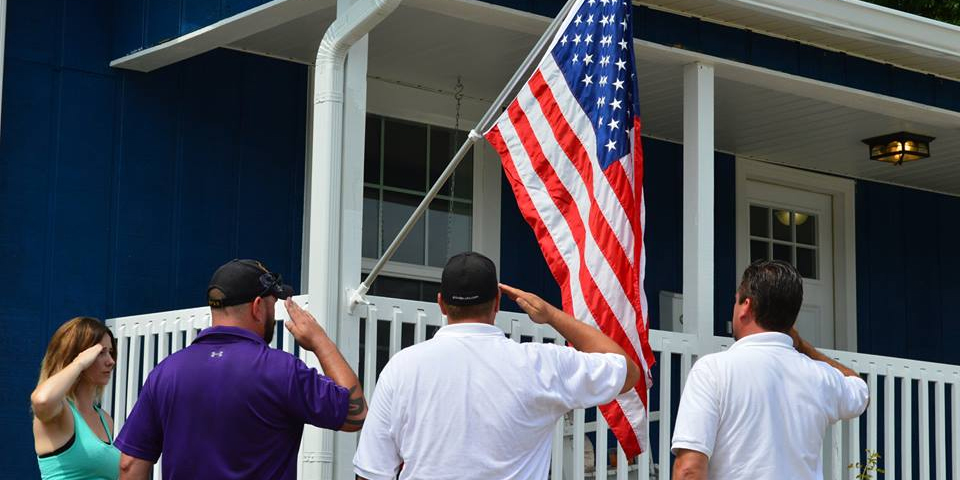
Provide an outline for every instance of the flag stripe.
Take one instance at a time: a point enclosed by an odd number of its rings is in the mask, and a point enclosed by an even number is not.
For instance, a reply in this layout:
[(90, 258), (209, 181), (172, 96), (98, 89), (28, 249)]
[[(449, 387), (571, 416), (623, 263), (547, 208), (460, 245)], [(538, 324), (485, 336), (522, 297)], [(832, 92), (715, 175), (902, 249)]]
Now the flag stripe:
[[(514, 167), (512, 158), (498, 126), (494, 126), (485, 136), (501, 157), (504, 170), (518, 203), (522, 215), (531, 227), (537, 237), (549, 268), (556, 278), (558, 271), (566, 271), (566, 264), (559, 252), (552, 238), (551, 234), (537, 213), (535, 208)], [(573, 309), (569, 282), (560, 283), (562, 301), (565, 309)]]

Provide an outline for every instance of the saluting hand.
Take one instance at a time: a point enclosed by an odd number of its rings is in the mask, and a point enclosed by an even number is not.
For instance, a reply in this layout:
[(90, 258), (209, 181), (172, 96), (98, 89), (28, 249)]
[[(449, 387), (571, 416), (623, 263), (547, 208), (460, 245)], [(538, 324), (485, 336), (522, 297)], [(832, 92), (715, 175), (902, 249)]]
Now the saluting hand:
[(103, 345), (98, 343), (86, 349), (78, 354), (75, 360), (80, 368), (84, 370), (91, 366), (96, 360), (103, 349)]
[(305, 310), (290, 298), (287, 298), (284, 304), (289, 315), (289, 320), (284, 322), (285, 326), (303, 347), (315, 353), (320, 341), (326, 337), (326, 333), (312, 314)]
[(535, 294), (501, 283), (499, 286), (502, 292), (509, 298), (518, 304), (528, 315), (534, 323), (543, 324), (550, 323), (556, 316), (559, 311), (556, 307), (545, 301)]

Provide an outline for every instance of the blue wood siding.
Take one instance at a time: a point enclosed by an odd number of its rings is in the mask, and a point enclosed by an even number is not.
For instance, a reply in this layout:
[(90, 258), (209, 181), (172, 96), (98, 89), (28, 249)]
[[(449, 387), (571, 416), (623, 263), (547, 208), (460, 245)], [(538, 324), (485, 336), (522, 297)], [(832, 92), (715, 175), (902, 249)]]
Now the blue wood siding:
[[(682, 145), (644, 137), (642, 141), (644, 153), (644, 185), (647, 216), (644, 242), (647, 250), (647, 268), (644, 288), (648, 299), (648, 312), (653, 329), (660, 328), (659, 292), (666, 291), (682, 293), (682, 233), (683, 228), (682, 193), (683, 176)], [(521, 216), (511, 189), (504, 178), (502, 189), (501, 236), (501, 277), (504, 282), (536, 293), (557, 305), (561, 303), (559, 289), (548, 268), (531, 229)], [(715, 161), (716, 188), (715, 193), (716, 222), (715, 227), (716, 246), (715, 251), (715, 333), (724, 336), (732, 307), (732, 293), (736, 287), (735, 256), (734, 193), (735, 183), (734, 168), (735, 164), (733, 156), (717, 153)], [(504, 308), (519, 311), (512, 302), (504, 301)]]
[[(113, 57), (121, 57), (133, 52), (154, 46), (163, 42), (189, 33), (270, 1), (269, 0), (123, 0), (115, 2), (115, 13), (113, 20), (115, 35), (112, 47)], [(81, 3), (96, 3), (86, 0)]]
[[(207, 281), (216, 266), (234, 257), (257, 257), (299, 285), (302, 225), (305, 125), (306, 69), (302, 66), (222, 49), (147, 75), (110, 70), (115, 15), (135, 9), (131, 3), (96, 0), (13, 0), (9, 2), (0, 155), (0, 253), (12, 286), (0, 291), (0, 320), (8, 329), (0, 338), (0, 417), (4, 472), (14, 478), (38, 477), (31, 441), (29, 399), (47, 341), (58, 325), (78, 314), (101, 318), (202, 305)], [(164, 2), (150, 2), (151, 8), (162, 8)]]
[(858, 336), (859, 350), (863, 352), (938, 362), (960, 364), (960, 351), (951, 345), (960, 337), (960, 328), (953, 313), (960, 298), (960, 257), (957, 253), (955, 240), (960, 233), (956, 215), (960, 214), (960, 198), (859, 180), (857, 184), (857, 246)]

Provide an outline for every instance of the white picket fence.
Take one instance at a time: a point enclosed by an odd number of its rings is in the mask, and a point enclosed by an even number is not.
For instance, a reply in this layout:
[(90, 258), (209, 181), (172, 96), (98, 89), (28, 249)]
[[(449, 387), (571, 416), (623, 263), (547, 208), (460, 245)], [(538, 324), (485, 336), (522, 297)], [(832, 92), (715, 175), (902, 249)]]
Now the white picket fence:
[[(859, 418), (833, 426), (824, 440), (825, 479), (854, 479), (855, 472), (847, 465), (864, 461), (864, 449), (880, 453), (885, 475), (874, 474), (874, 478), (960, 480), (960, 366), (925, 362), (839, 351), (824, 351), (862, 374), (870, 388), (871, 401), (867, 411)], [(651, 330), (650, 343), (657, 356), (653, 388), (650, 432), (652, 451), (629, 460), (608, 434), (608, 426), (595, 409), (571, 411), (557, 423), (553, 444), (551, 479), (670, 479), (671, 471), (670, 436), (678, 395), (694, 360), (699, 356), (726, 348), (733, 340), (717, 336), (702, 342), (691, 334)], [(139, 389), (152, 368), (170, 354), (190, 344), (200, 330), (210, 325), (209, 308), (204, 307), (111, 319), (106, 322), (118, 339), (115, 381), (108, 387), (104, 404), (113, 414), (118, 432), (137, 399)], [(364, 318), (349, 317), (340, 329), (363, 327), (362, 380), (368, 399), (375, 389), (377, 366), (409, 344), (422, 342), (445, 323), (436, 304), (372, 296)], [(522, 314), (501, 311), (495, 322), (512, 340), (563, 343), (563, 339), (550, 327), (535, 324)], [(281, 303), (277, 304), (278, 330), (272, 345), (294, 354), (303, 355), (281, 322), (287, 317)], [(387, 329), (387, 342), (377, 341), (380, 330)], [(301, 305), (309, 303), (305, 295), (296, 299)]]

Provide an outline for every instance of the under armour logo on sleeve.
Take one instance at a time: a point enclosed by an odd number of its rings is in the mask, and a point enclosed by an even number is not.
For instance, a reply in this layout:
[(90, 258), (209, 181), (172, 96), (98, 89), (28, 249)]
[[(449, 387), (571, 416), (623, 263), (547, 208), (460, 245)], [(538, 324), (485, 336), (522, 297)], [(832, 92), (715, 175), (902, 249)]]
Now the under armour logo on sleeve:
[(216, 351), (210, 353), (210, 357), (213, 358), (219, 357), (223, 357), (223, 351)]

